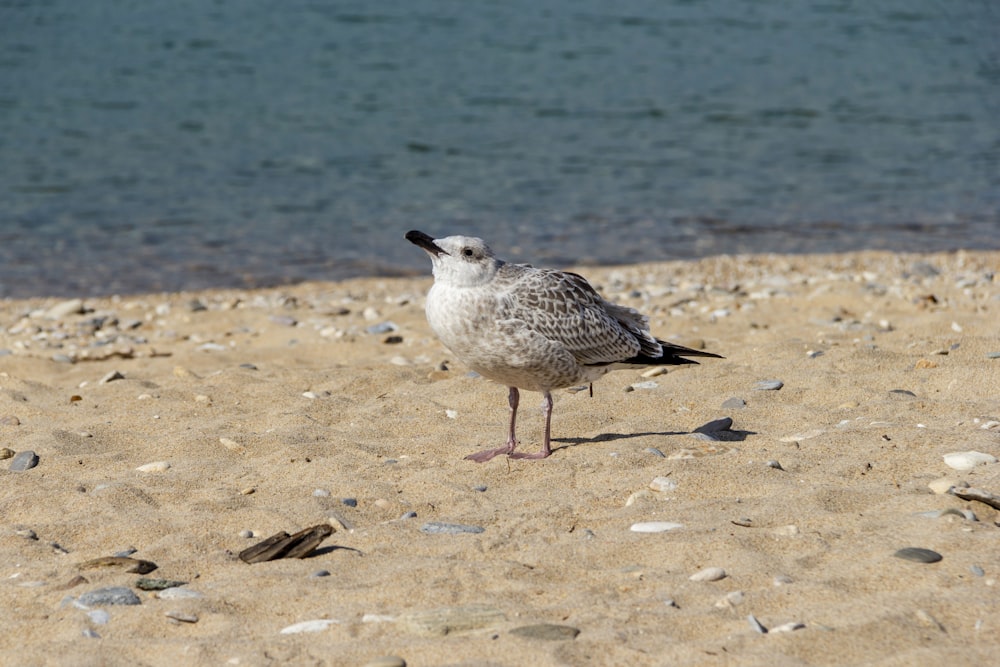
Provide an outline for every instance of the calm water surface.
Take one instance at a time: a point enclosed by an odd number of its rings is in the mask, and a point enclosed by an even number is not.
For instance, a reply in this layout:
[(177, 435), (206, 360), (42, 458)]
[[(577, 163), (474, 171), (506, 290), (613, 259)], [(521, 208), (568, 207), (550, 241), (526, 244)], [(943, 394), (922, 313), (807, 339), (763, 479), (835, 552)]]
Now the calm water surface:
[(407, 229), (482, 235), (506, 258), (548, 265), (627, 262), (761, 251), (814, 252), (869, 248), (912, 250), (1000, 247), (1000, 4), (991, 0), (548, 0), (226, 1), (0, 0), (0, 296), (77, 295), (224, 286), (265, 285), (295, 280), (429, 271), (426, 256), (401, 238)]

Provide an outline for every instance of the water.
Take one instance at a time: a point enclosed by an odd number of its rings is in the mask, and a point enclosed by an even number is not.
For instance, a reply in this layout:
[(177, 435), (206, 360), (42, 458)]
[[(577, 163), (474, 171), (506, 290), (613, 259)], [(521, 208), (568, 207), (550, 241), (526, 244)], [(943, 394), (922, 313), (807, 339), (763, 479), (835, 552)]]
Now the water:
[(369, 274), (427, 273), (426, 257), (401, 238), (406, 230), (483, 235), (506, 258), (548, 265), (627, 262), (761, 251), (812, 252), (873, 248), (916, 250), (1000, 247), (1000, 4), (989, 0), (624, 0), (503, 0), (262, 1), (0, 0), (0, 296), (78, 295), (276, 283)]

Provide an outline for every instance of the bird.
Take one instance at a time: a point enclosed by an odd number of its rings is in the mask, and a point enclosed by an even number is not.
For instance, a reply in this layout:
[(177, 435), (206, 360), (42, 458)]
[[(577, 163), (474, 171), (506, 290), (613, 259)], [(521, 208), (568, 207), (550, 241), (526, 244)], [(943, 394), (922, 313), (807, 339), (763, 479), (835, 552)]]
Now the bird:
[[(465, 459), (481, 463), (503, 454), (512, 459), (543, 460), (551, 455), (552, 390), (592, 382), (613, 369), (663, 365), (698, 364), (687, 356), (723, 358), (715, 353), (692, 349), (656, 338), (650, 331), (648, 317), (634, 309), (606, 301), (581, 274), (506, 262), (498, 258), (481, 238), (457, 235), (436, 239), (423, 232), (412, 229), (404, 238), (424, 250), (432, 261), (433, 284), (426, 297), (425, 313), (430, 327), (445, 346), (464, 364), (484, 377), (507, 386), (510, 417), (507, 441), (502, 446), (467, 455)], [(517, 450), (516, 421), (521, 389), (543, 394), (544, 436), (541, 451), (527, 453)]]

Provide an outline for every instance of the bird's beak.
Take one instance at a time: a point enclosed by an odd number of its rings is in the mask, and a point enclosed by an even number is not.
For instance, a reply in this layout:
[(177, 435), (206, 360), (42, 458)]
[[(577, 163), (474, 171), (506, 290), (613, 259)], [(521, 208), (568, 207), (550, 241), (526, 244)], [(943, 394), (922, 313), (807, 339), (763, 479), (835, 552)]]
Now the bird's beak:
[(434, 239), (428, 235), (422, 232), (415, 230), (405, 233), (405, 238), (412, 243), (420, 247), (433, 256), (438, 256), (442, 254), (446, 254), (444, 250), (435, 244)]

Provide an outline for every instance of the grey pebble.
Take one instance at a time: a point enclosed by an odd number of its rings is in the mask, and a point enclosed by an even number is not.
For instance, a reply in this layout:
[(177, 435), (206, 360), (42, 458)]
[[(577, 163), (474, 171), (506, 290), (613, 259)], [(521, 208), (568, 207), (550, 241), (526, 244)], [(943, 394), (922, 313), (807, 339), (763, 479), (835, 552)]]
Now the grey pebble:
[(141, 600), (130, 588), (121, 586), (113, 586), (97, 589), (83, 594), (78, 598), (79, 603), (88, 606), (129, 605), (137, 605), (141, 604)]
[(271, 315), (269, 318), (270, 321), (281, 326), (294, 327), (299, 323), (294, 317), (286, 315)]
[(120, 558), (125, 558), (129, 557), (137, 552), (139, 550), (136, 548), (131, 546), (127, 546), (114, 552), (112, 556)]
[(995, 351), (997, 352), (990, 352), (986, 354), (987, 358), (992, 359), (1000, 359), (1000, 351)]
[(406, 667), (406, 661), (401, 657), (389, 655), (391, 656), (382, 656), (371, 659), (362, 665), (362, 667)]
[(366, 328), (366, 332), (370, 334), (383, 334), (397, 331), (399, 327), (394, 323), (390, 321), (386, 321), (378, 324), (372, 325)]
[(8, 349), (4, 348), (5, 349), (0, 349), (0, 357), (12, 355), (12, 351)]
[(976, 565), (971, 565), (969, 569), (972, 574), (977, 577), (981, 577), (985, 575), (985, 571), (980, 566)]
[(895, 557), (914, 562), (923, 563), (933, 563), (941, 561), (944, 556), (930, 549), (914, 547), (901, 548), (894, 553)]
[(315, 489), (312, 494), (315, 497), (330, 497), (330, 492), (325, 489)]
[(348, 497), (349, 498), (342, 498), (341, 503), (349, 507), (357, 507), (358, 503), (357, 499)]
[(777, 460), (769, 460), (764, 464), (767, 466), (779, 470), (785, 470)]
[(190, 312), (199, 312), (207, 310), (207, 306), (198, 299), (192, 299), (188, 304), (188, 308)]
[(239, 537), (247, 539), (254, 537), (254, 533), (252, 530), (244, 529), (239, 532)]
[(63, 354), (56, 354), (52, 356), (52, 360), (58, 363), (65, 363), (72, 364), (76, 361), (71, 357), (67, 355)]
[(757, 391), (775, 391), (780, 390), (783, 386), (783, 382), (779, 380), (762, 380), (755, 383), (753, 389)]
[(484, 484), (480, 484), (472, 487), (472, 490), (478, 492), (484, 492), (486, 491), (488, 487)]
[(404, 519), (409, 519), (416, 518), (418, 514), (414, 511), (409, 511), (405, 513), (399, 518), (406, 520)]
[(653, 447), (647, 447), (644, 451), (658, 457), (662, 458), (666, 458), (666, 456), (660, 449)]
[(421, 527), (419, 531), (430, 534), (459, 534), (468, 533), (477, 534), (486, 531), (483, 527), (477, 526), (439, 522), (428, 522)]
[(11, 461), (9, 469), (12, 471), (21, 472), (26, 471), (37, 466), (39, 462), (39, 458), (33, 450), (24, 450), (16, 454)]
[(571, 640), (576, 638), (580, 634), (580, 630), (574, 627), (554, 624), (537, 624), (535, 625), (521, 626), (511, 630), (510, 634), (521, 637), (530, 639), (549, 640)]
[(731, 397), (722, 403), (721, 408), (726, 409), (742, 409), (746, 408), (747, 404), (745, 400), (741, 398), (737, 397)]
[(331, 575), (330, 571), (323, 569), (321, 569), (309, 575), (309, 578), (318, 578), (327, 577)]
[(90, 628), (85, 628), (81, 633), (83, 637), (95, 639), (99, 639), (100, 635), (97, 632)]
[(710, 434), (719, 432), (729, 430), (733, 423), (732, 418), (724, 417), (709, 422), (694, 429), (694, 432)]
[(39, 539), (35, 531), (31, 529), (27, 528), (18, 528), (13, 532), (17, 535), (24, 538), (37, 541)]
[(258, 370), (258, 367), (252, 363), (242, 363), (238, 366), (241, 368), (249, 370)]
[(894, 389), (889, 391), (889, 393), (901, 396), (912, 397), (916, 397), (915, 393), (909, 390), (901, 389)]

